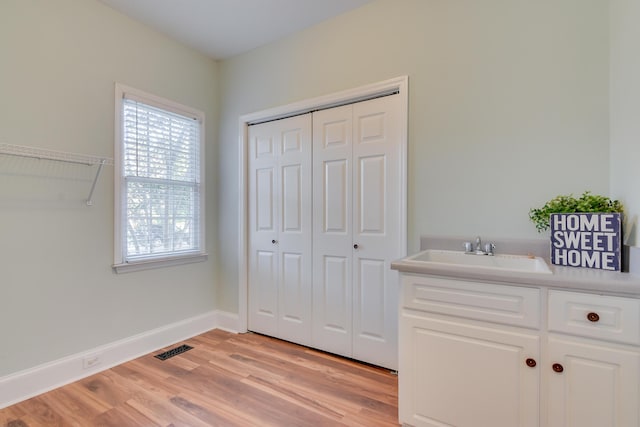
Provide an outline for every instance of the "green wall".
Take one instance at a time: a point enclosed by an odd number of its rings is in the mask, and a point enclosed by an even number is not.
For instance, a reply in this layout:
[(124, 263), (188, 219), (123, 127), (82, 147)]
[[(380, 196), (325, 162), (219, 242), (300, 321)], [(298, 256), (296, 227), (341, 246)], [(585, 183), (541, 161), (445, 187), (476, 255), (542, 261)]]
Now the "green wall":
[(601, 193), (609, 192), (609, 37), (608, 2), (600, 0), (547, 0), (525, 1), (501, 0), (379, 0), (283, 40), (221, 62), (221, 99), (220, 170), (220, 237), (226, 249), (221, 253), (219, 303), (226, 310), (235, 311), (237, 306), (238, 146), (238, 116), (256, 111), (404, 75), (409, 75), (409, 148), (408, 195), (409, 253), (418, 249), (420, 235), (507, 237), (534, 238), (538, 236), (527, 215), (529, 209), (560, 193), (580, 193), (585, 190)]
[(214, 310), (216, 303), (215, 241), (216, 183), (215, 179), (218, 81), (217, 63), (137, 23), (94, 0), (3, 0), (0, 4), (0, 142), (52, 150), (114, 157), (114, 83), (119, 82), (205, 111), (207, 122), (207, 209), (209, 213), (207, 230), (209, 261), (191, 265), (118, 275), (113, 272), (113, 167), (107, 167), (96, 188), (92, 207), (85, 205), (96, 168), (0, 156), (0, 376), (28, 368)]

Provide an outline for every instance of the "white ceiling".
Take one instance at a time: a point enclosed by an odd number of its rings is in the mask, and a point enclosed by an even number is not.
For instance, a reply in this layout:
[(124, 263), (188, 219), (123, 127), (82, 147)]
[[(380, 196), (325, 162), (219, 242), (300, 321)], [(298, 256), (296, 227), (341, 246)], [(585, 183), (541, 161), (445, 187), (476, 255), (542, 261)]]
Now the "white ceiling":
[(216, 59), (223, 59), (246, 52), (260, 46), (279, 39), (365, 4), (374, 0), (99, 0), (138, 21), (142, 22), (159, 31)]

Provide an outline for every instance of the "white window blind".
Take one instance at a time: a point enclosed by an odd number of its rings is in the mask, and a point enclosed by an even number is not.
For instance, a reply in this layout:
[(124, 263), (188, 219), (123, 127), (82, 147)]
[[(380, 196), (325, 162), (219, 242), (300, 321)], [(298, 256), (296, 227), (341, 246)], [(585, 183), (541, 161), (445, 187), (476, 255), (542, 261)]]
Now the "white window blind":
[(122, 258), (121, 262), (127, 263), (203, 253), (203, 240), (201, 210), (203, 198), (201, 184), (201, 139), (202, 124), (200, 119), (156, 106), (151, 102), (143, 102), (139, 96), (130, 96), (125, 92), (122, 100), (120, 160), (121, 180), (120, 184), (121, 222), (120, 226)]

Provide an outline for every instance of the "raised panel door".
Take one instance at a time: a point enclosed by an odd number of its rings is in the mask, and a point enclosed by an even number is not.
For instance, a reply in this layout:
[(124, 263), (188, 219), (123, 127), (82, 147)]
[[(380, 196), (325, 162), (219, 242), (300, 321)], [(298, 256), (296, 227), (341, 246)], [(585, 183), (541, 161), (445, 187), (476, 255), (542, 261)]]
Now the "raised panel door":
[[(249, 312), (248, 325), (250, 330), (307, 345), (311, 344), (311, 249), (312, 221), (310, 192), (311, 184), (311, 116), (309, 114), (256, 125), (249, 126), (249, 300)], [(267, 258), (265, 254), (269, 254), (269, 268), (265, 267)]]
[(278, 236), (278, 199), (277, 188), (278, 184), (277, 155), (277, 138), (271, 133), (259, 128), (251, 128), (249, 144), (249, 164), (250, 168), (249, 187), (250, 206), (249, 217), (249, 237), (250, 241), (248, 258), (249, 262), (249, 299), (248, 303), (249, 313), (248, 323), (253, 331), (271, 335), (277, 334), (278, 312), (277, 300), (278, 292), (278, 262), (279, 256), (276, 243)]
[(313, 229), (313, 338), (314, 346), (341, 355), (352, 357), (352, 318), (353, 314), (352, 259), (353, 248), (352, 237), (352, 105), (315, 112), (313, 116), (313, 212), (314, 216)]
[(280, 252), (280, 268), (279, 317), (278, 326), (280, 338), (306, 345), (311, 345), (312, 325), (312, 251), (311, 160), (311, 115), (307, 114), (273, 122), (278, 124), (280, 139), (279, 163), (280, 171), (280, 216), (278, 245)]
[(314, 233), (313, 237), (314, 281), (314, 345), (326, 350), (392, 369), (397, 369), (397, 341), (399, 282), (398, 273), (390, 269), (390, 263), (404, 254), (401, 243), (404, 232), (401, 228), (401, 173), (402, 133), (398, 118), (399, 96), (389, 96), (313, 113), (313, 167)]
[(548, 425), (568, 427), (623, 427), (640, 425), (638, 404), (640, 397), (638, 386), (640, 375), (640, 354), (636, 351), (627, 351), (602, 344), (572, 341), (563, 337), (551, 336), (549, 340), (549, 359), (547, 368), (548, 376)]
[(400, 236), (404, 233), (401, 229), (401, 129), (398, 116), (400, 98), (396, 96), (386, 96), (353, 105), (353, 222), (353, 243), (358, 246), (353, 253), (354, 314), (353, 321), (354, 334), (353, 353), (354, 358), (397, 370), (397, 342), (399, 287), (399, 273), (391, 269), (389, 263), (403, 255)]
[[(402, 371), (399, 379), (400, 407), (400, 422), (417, 427), (539, 427), (539, 360), (540, 345), (538, 335), (507, 331), (453, 321), (425, 317), (404, 312), (401, 321)], [(535, 359), (537, 366), (532, 367), (527, 366), (526, 359)]]

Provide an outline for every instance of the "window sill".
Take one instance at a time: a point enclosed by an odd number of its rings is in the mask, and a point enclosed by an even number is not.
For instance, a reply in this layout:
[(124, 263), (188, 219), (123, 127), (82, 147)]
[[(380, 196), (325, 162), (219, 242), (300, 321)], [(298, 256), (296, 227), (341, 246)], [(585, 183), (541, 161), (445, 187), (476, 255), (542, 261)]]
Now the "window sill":
[(112, 267), (114, 271), (119, 274), (165, 267), (181, 265), (206, 261), (208, 258), (208, 254), (197, 253), (199, 254), (182, 255), (184, 256), (157, 259), (136, 261), (119, 264), (114, 264)]

